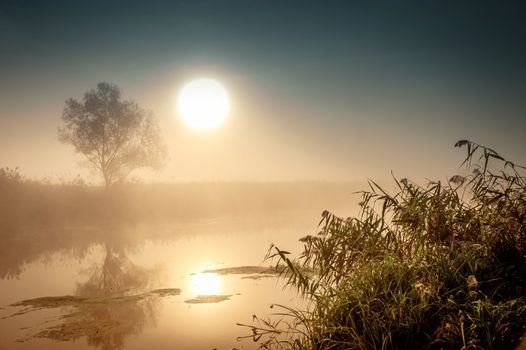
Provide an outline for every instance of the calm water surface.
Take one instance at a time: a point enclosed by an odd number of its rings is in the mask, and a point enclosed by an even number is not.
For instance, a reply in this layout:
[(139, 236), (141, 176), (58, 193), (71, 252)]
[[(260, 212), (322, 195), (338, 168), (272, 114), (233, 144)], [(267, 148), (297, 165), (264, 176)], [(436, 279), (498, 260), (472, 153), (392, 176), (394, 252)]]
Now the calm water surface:
[[(132, 227), (117, 227), (71, 228), (61, 233), (26, 233), (10, 242), (14, 250), (4, 250), (4, 257), (1, 261), (0, 302), (0, 349), (215, 349), (250, 349), (258, 347), (251, 339), (238, 340), (237, 337), (250, 334), (249, 330), (235, 323), (252, 324), (252, 315), (264, 316), (272, 312), (271, 305), (275, 303), (302, 306), (302, 301), (277, 278), (257, 275), (248, 271), (242, 274), (201, 273), (205, 270), (244, 266), (268, 266), (272, 263), (262, 261), (271, 242), (294, 253), (300, 249), (299, 238), (307, 234), (315, 233), (319, 211), (309, 211), (270, 217), (219, 218), (183, 223), (146, 224)], [(50, 298), (19, 306), (11, 306), (22, 300), (62, 296), (72, 296), (68, 298)]]

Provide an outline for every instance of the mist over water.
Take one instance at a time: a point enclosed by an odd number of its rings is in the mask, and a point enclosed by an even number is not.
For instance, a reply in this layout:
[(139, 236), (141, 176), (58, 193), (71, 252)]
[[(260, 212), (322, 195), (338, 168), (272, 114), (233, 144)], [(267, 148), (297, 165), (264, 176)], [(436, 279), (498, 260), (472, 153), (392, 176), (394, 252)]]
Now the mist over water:
[(263, 260), (271, 243), (298, 253), (298, 239), (308, 234), (315, 234), (322, 210), (329, 208), (341, 215), (351, 215), (357, 208), (353, 192), (359, 189), (357, 184), (297, 183), (150, 185), (127, 185), (109, 190), (81, 185), (52, 185), (21, 181), (11, 184), (2, 201), (2, 240), (0, 259), (0, 348), (26, 349), (137, 349), (146, 347), (199, 349), (206, 348), (256, 348), (251, 338), (236, 340), (251, 333), (236, 323), (251, 324), (252, 315), (270, 315), (272, 304), (302, 305), (302, 300), (277, 277), (277, 271), (266, 269), (273, 262)]
[(0, 6), (0, 350), (250, 349), (294, 339), (294, 348), (513, 348), (521, 339), (526, 350), (526, 180), (524, 173), (526, 161), (526, 34), (524, 1), (441, 2), (275, 1), (47, 1), (1, 1)]

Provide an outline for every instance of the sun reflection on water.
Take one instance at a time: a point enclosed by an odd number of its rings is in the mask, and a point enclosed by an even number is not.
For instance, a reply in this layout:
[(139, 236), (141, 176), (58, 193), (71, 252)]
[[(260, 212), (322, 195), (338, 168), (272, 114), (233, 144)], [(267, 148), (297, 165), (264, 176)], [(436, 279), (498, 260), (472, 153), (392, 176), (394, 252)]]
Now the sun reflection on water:
[(216, 273), (199, 273), (192, 275), (192, 292), (196, 295), (217, 295), (221, 294), (222, 286), (222, 280), (221, 276)]

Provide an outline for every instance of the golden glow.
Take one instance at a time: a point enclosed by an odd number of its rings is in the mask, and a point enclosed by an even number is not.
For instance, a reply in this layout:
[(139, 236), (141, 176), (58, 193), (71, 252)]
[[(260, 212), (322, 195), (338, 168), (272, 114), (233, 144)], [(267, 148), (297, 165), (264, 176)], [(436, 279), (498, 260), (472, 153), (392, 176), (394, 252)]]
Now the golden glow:
[(219, 126), (227, 116), (230, 109), (230, 102), (227, 92), (221, 84), (215, 80), (206, 78), (201, 78), (192, 81), (185, 85), (178, 97), (178, 111), (183, 121), (192, 127), (200, 129), (209, 129)]
[(222, 287), (221, 280), (221, 276), (215, 273), (199, 273), (192, 275), (192, 292), (196, 295), (200, 295), (204, 296), (209, 295), (220, 295)]

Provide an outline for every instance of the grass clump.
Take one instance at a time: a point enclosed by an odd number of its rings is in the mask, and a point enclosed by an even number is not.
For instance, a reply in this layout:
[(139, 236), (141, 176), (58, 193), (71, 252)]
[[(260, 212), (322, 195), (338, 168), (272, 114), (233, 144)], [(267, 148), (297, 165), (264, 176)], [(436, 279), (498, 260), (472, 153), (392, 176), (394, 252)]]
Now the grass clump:
[[(268, 256), (289, 267), (282, 274), (291, 286), (297, 289), (309, 302), (306, 311), (283, 306), (278, 318), (258, 319), (250, 327), (253, 339), (259, 341), (262, 348), (335, 349), (515, 349), (526, 328), (526, 179), (520, 173), (524, 168), (506, 160), (490, 149), (464, 139), (454, 146), (467, 148), (465, 163), (471, 171), (468, 176), (455, 176), (446, 183), (430, 182), (425, 186), (420, 186), (406, 179), (396, 180), (397, 190), (393, 195), (371, 181), (370, 190), (362, 192), (361, 213), (357, 218), (340, 218), (328, 212), (323, 213), (319, 233), (302, 238), (304, 250), (298, 258), (292, 259), (286, 251), (271, 245)], [(315, 270), (316, 274), (303, 274), (305, 270)]]

